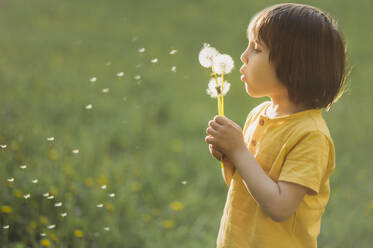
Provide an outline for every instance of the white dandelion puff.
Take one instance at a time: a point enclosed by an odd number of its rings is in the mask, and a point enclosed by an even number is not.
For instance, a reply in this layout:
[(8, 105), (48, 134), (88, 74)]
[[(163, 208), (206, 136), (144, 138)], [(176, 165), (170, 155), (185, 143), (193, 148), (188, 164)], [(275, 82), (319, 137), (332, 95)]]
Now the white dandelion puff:
[(62, 213), (61, 215), (62, 217), (66, 217), (67, 215), (66, 211), (65, 213)]
[(5, 144), (3, 144), (1, 145), (0, 146), (3, 150), (4, 149), (8, 146)]
[(32, 182), (33, 183), (35, 184), (38, 183), (38, 179), (33, 179)]
[(117, 74), (118, 77), (123, 77), (124, 76), (124, 72), (120, 72), (118, 73)]
[(107, 61), (105, 64), (106, 66), (110, 66), (111, 65), (111, 61)]
[(105, 88), (101, 90), (103, 91), (101, 92), (105, 93), (109, 92), (109, 88)]
[(137, 75), (133, 77), (135, 78), (133, 79), (137, 80), (141, 79), (141, 75)]
[(78, 154), (79, 153), (79, 149), (75, 149), (71, 151), (73, 152), (71, 153)]
[(44, 198), (45, 197), (48, 197), (49, 195), (48, 191), (47, 193), (43, 193)]
[(158, 62), (158, 58), (155, 58), (150, 61), (153, 63), (157, 63)]
[(111, 193), (110, 195), (109, 193), (109, 197), (113, 198), (114, 196), (115, 198), (115, 193)]
[(40, 233), (41, 236), (44, 237), (47, 235), (44, 233)]
[(230, 73), (234, 66), (234, 62), (230, 55), (224, 54), (222, 54), (217, 56), (213, 59), (213, 63), (215, 71), (217, 74), (221, 75), (222, 73), (226, 74)]
[(176, 66), (173, 66), (171, 69), (171, 71), (176, 72)]
[(102, 189), (106, 189), (108, 187), (106, 185), (102, 185), (101, 188)]
[(58, 202), (54, 204), (55, 207), (59, 207), (62, 206), (63, 203), (62, 202)]
[(24, 195), (24, 198), (26, 199), (30, 198), (31, 194), (28, 194)]
[(54, 141), (55, 138), (53, 137), (49, 137), (48, 136), (47, 141)]
[(27, 167), (27, 165), (21, 165), (20, 168), (22, 169), (26, 169)]
[(187, 184), (187, 181), (183, 181), (181, 182), (183, 185)]
[(49, 229), (51, 229), (55, 228), (55, 226), (57, 225), (53, 224), (46, 227)]
[(92, 109), (92, 104), (89, 104), (84, 107), (87, 109)]
[(108, 227), (104, 227), (105, 232), (106, 231), (109, 231), (111, 229)]
[(101, 204), (97, 204), (98, 209), (99, 208), (102, 208), (103, 206), (102, 202)]
[(206, 43), (204, 43), (204, 45), (199, 54), (199, 61), (202, 66), (208, 68), (212, 66), (214, 58), (220, 54), (217, 50)]
[(208, 87), (205, 92), (213, 98), (217, 98), (219, 94), (220, 95), (226, 95), (230, 88), (230, 83), (226, 81), (224, 81), (223, 88), (223, 92), (222, 89), (222, 79), (220, 76), (218, 79), (218, 84), (216, 84), (216, 79), (213, 78), (209, 80)]
[(9, 229), (10, 226), (9, 225), (5, 225), (4, 224), (3, 229)]
[(55, 196), (51, 195), (46, 198), (50, 200), (53, 199), (55, 198), (53, 197)]
[(172, 55), (178, 52), (178, 50), (174, 50), (176, 49), (172, 50), (168, 53)]
[(96, 82), (97, 78), (95, 77), (93, 77), (89, 80), (92, 82)]
[(138, 49), (138, 52), (142, 53), (145, 52), (145, 48), (142, 48)]
[(10, 178), (6, 180), (10, 181), (8, 182), (14, 182), (14, 178)]

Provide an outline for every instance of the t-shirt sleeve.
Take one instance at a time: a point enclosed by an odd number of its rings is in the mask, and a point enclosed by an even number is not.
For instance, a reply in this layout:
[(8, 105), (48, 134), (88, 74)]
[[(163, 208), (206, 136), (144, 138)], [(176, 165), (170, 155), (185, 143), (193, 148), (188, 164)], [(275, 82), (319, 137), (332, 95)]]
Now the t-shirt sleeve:
[(311, 189), (318, 194), (321, 183), (328, 170), (330, 146), (326, 136), (322, 133), (318, 131), (312, 131), (303, 136), (291, 150), (287, 154), (278, 180), (296, 183)]

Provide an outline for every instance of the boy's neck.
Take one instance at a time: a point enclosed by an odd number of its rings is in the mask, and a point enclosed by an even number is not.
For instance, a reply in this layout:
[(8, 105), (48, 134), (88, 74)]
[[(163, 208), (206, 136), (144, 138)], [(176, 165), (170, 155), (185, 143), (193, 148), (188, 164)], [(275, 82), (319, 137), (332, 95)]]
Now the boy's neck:
[(301, 106), (297, 106), (288, 99), (288, 97), (282, 97), (276, 96), (278, 97), (271, 97), (272, 102), (270, 108), (268, 115), (269, 114), (271, 118), (273, 118), (285, 116), (289, 115), (305, 110), (305, 108)]

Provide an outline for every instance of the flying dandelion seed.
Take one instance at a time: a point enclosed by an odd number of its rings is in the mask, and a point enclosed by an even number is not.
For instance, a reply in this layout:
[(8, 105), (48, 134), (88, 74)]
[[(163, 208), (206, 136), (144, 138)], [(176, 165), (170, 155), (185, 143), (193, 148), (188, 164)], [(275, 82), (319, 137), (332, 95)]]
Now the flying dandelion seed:
[(110, 66), (111, 64), (110, 60), (109, 62), (108, 60), (105, 64), (106, 66)]
[(110, 195), (109, 193), (109, 197), (113, 198), (114, 196), (115, 198), (115, 193), (111, 193)]
[(26, 169), (27, 167), (27, 165), (21, 165), (20, 168), (22, 169)]
[(123, 100), (126, 101), (127, 101), (127, 97), (123, 97)]
[(48, 137), (47, 140), (50, 141), (54, 141), (55, 138), (53, 137)]
[(104, 227), (105, 232), (106, 231), (109, 231), (111, 229), (108, 227)]
[(106, 185), (102, 185), (101, 188), (102, 189), (106, 189), (108, 187)]
[(50, 200), (53, 199), (55, 198), (53, 197), (55, 196), (51, 195), (46, 198)]
[(3, 229), (9, 229), (10, 226), (9, 225), (5, 225), (4, 227), (3, 225)]
[(96, 82), (97, 78), (95, 77), (93, 77), (89, 80), (92, 82)]
[(124, 76), (124, 72), (120, 72), (118, 73), (117, 74), (118, 77), (123, 77)]
[(92, 104), (89, 104), (84, 107), (87, 109), (92, 109)]
[(8, 146), (5, 144), (2, 145), (0, 145), (1, 148), (4, 149)]
[(33, 181), (32, 179), (32, 183), (36, 184), (37, 182), (38, 184), (38, 179), (34, 179)]
[(24, 195), (25, 200), (26, 199), (30, 198), (31, 195), (29, 194), (25, 194), (27, 195)]
[(138, 64), (134, 67), (139, 68), (143, 65), (139, 64)]
[(43, 193), (44, 198), (45, 197), (48, 197), (49, 195), (48, 191), (47, 193)]
[(101, 90), (103, 91), (101, 92), (105, 93), (109, 92), (109, 88), (106, 88)]
[(178, 50), (172, 50), (168, 53), (172, 55), (178, 52)]
[(55, 226), (57, 225), (53, 224), (46, 227), (49, 229), (51, 229), (55, 228)]
[(10, 181), (8, 182), (14, 182), (14, 178), (10, 178), (6, 180)]
[(62, 206), (62, 202), (57, 202), (59, 203), (55, 203), (54, 206), (57, 207), (58, 207)]
[(150, 61), (153, 63), (157, 63), (158, 62), (158, 58), (155, 58)]
[(71, 153), (78, 154), (79, 153), (79, 149), (75, 149), (71, 151), (73, 152)]
[(145, 52), (145, 48), (142, 48), (138, 49), (138, 52), (142, 53)]
[(183, 181), (181, 182), (183, 185), (187, 184), (187, 181)]
[(171, 71), (176, 72), (176, 66), (173, 66), (171, 69)]
[(67, 215), (66, 211), (65, 213), (62, 213), (61, 215), (62, 217), (66, 217)]
[(44, 233), (40, 233), (40, 236), (45, 237), (47, 235)]
[(137, 75), (133, 77), (135, 78), (133, 79), (137, 80), (141, 79), (141, 76), (139, 75)]
[(138, 36), (134, 36), (132, 39), (133, 42), (137, 40), (138, 40)]
[(102, 208), (103, 206), (102, 202), (101, 204), (98, 204), (97, 206), (98, 208)]
[(101, 235), (97, 232), (95, 232), (94, 235), (96, 237), (100, 236)]

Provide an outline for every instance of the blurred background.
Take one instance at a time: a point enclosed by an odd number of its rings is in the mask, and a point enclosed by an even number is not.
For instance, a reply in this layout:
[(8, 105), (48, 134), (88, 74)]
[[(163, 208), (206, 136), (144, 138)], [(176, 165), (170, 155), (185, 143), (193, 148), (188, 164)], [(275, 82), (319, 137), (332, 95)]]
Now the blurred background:
[[(199, 64), (198, 54), (204, 42), (233, 57), (235, 64), (234, 71), (225, 77), (231, 84), (231, 90), (225, 98), (225, 115), (242, 127), (251, 108), (270, 98), (253, 99), (246, 93), (238, 71), (241, 65), (240, 56), (247, 46), (246, 29), (250, 18), (261, 9), (283, 1), (163, 0), (158, 1), (78, 0), (18, 1), (2, 0), (0, 4), (0, 145), (0, 247), (7, 247), (215, 247), (216, 239), (228, 189), (222, 177), (219, 163), (211, 157), (205, 140), (207, 124), (217, 113), (217, 101), (205, 94), (210, 71)], [(336, 169), (331, 178), (331, 197), (323, 218), (318, 243), (322, 248), (351, 247), (370, 247), (373, 242), (373, 193), (371, 145), (373, 120), (372, 116), (373, 34), (370, 25), (373, 21), (373, 1), (318, 0), (314, 1), (295, 1), (317, 6), (335, 17), (345, 37), (352, 72), (348, 82), (349, 89), (329, 112), (322, 111), (335, 144), (336, 154)]]

